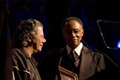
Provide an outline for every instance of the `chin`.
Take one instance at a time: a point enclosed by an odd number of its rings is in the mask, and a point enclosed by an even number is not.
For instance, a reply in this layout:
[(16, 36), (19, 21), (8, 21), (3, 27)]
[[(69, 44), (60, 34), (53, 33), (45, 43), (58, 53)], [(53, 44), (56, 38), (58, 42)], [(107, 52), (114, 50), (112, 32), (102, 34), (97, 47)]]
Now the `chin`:
[(43, 50), (41, 49), (43, 48), (39, 48), (39, 51)]
[(38, 49), (34, 52), (37, 53), (41, 51), (41, 49)]
[(70, 47), (73, 49), (77, 47), (76, 45), (71, 45)]
[(73, 48), (75, 48), (79, 45), (73, 44)]
[(37, 51), (40, 52), (42, 50), (40, 49)]

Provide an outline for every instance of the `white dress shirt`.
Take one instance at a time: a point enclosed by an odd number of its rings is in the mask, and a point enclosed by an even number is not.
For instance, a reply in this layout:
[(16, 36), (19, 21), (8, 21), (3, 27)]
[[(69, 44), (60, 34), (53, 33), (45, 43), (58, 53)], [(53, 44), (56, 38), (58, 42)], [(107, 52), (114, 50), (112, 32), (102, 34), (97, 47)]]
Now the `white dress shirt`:
[[(80, 43), (74, 50), (78, 55), (79, 57), (80, 55), (81, 51), (83, 47), (83, 43)], [(70, 49), (72, 48), (67, 45), (66, 46), (68, 55), (69, 55), (72, 49)]]

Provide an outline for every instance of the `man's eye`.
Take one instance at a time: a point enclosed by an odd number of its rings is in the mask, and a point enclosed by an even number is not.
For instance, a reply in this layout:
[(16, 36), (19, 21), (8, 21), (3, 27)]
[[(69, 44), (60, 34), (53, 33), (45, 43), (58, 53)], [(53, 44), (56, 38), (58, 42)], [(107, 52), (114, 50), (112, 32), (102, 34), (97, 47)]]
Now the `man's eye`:
[(42, 38), (44, 38), (44, 36), (39, 36)]
[(74, 31), (75, 33), (79, 33), (81, 31)]

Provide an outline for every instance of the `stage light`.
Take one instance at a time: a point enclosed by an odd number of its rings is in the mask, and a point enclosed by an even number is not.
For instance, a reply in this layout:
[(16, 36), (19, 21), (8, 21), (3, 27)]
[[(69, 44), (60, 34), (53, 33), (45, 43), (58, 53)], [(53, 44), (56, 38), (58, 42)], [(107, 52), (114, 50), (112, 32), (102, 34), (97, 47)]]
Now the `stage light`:
[(120, 39), (117, 44), (117, 47), (120, 48)]

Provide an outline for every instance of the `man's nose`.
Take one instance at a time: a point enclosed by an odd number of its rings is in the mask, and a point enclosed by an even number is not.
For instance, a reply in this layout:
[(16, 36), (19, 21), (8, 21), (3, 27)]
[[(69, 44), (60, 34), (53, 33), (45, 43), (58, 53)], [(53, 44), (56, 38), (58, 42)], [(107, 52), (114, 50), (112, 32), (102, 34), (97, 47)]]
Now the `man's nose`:
[(72, 35), (74, 38), (75, 34), (72, 30)]
[(46, 39), (44, 37), (43, 42), (44, 43), (46, 43)]

